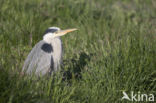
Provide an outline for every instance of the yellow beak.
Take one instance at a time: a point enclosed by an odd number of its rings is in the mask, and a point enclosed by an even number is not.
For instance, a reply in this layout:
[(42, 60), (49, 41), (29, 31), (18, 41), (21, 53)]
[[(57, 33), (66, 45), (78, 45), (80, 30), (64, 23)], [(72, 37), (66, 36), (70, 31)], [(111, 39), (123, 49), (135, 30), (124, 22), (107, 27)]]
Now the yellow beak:
[(56, 36), (62, 36), (70, 32), (76, 31), (78, 29), (74, 28), (73, 29), (69, 29), (57, 31), (55, 32)]

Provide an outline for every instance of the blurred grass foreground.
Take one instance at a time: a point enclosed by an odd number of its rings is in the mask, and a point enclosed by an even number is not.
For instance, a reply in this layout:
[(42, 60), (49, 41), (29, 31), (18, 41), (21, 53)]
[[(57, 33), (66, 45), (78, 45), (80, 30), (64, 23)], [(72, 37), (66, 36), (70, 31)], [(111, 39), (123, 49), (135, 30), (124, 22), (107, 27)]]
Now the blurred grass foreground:
[[(137, 93), (153, 94), (156, 96), (156, 0), (21, 0), (0, 0), (0, 103), (126, 103), (132, 101), (125, 100), (121, 101), (123, 91), (129, 94), (132, 90)], [(22, 69), (22, 66), (26, 57), (32, 48), (38, 41), (42, 40), (43, 34), (46, 29), (52, 26), (56, 26), (64, 29), (73, 27), (80, 29), (74, 34), (72, 34), (62, 37), (64, 49), (64, 54), (63, 59), (64, 65), (61, 72), (57, 72), (54, 76), (39, 78), (26, 76), (21, 78), (19, 74)]]

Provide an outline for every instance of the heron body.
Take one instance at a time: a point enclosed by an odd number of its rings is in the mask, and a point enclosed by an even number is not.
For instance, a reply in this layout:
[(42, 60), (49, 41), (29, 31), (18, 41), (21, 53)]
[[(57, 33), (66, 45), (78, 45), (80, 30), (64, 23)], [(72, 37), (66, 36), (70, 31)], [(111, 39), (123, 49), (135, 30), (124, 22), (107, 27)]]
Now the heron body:
[(24, 73), (29, 74), (42, 75), (50, 74), (54, 71), (57, 71), (60, 67), (62, 60), (62, 43), (60, 37), (60, 36), (64, 35), (69, 32), (76, 30), (76, 29), (61, 30), (57, 27), (50, 27), (45, 33), (44, 37), (43, 35), (43, 40), (39, 41), (34, 47), (29, 54), (27, 58), (24, 63), (24, 65), (22, 71)]

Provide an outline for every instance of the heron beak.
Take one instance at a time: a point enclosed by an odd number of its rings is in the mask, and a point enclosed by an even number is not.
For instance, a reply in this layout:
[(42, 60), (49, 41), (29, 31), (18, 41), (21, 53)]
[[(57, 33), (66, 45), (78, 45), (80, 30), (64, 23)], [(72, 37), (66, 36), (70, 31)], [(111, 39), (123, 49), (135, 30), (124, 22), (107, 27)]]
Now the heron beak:
[(70, 32), (76, 31), (78, 29), (74, 28), (73, 29), (69, 29), (57, 31), (55, 32), (56, 36), (62, 36)]

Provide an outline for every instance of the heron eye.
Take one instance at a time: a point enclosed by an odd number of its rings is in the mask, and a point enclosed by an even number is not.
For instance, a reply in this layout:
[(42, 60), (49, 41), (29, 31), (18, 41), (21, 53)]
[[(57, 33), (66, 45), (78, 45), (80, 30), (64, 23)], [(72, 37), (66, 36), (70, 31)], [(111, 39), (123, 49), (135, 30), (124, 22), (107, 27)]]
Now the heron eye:
[(55, 32), (53, 32), (57, 34), (59, 32), (57, 31)]
[(53, 33), (57, 31), (57, 29), (47, 29), (45, 32), (45, 34), (49, 33)]

